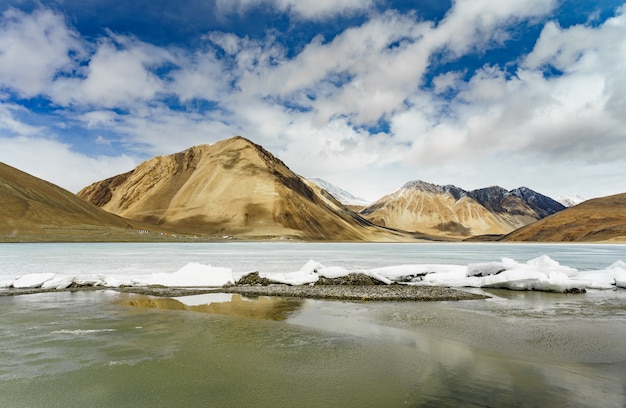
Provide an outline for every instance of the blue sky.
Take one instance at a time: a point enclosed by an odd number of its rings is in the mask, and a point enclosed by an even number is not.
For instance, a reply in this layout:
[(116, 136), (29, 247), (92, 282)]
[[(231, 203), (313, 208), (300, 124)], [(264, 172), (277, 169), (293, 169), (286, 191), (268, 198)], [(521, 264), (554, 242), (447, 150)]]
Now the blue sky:
[(269, 149), (301, 176), (321, 178), (372, 201), (412, 180), (420, 179), (439, 184), (454, 184), (467, 189), (498, 185), (510, 189), (524, 185), (550, 196), (577, 194), (587, 198), (626, 192), (626, 8), (622, 1), (546, 0), (465, 0), (451, 1), (316, 0), (112, 1), (96, 0), (20, 1), (0, 1), (0, 160), (75, 192), (95, 181), (127, 171), (150, 157), (178, 152), (192, 146), (240, 134)]

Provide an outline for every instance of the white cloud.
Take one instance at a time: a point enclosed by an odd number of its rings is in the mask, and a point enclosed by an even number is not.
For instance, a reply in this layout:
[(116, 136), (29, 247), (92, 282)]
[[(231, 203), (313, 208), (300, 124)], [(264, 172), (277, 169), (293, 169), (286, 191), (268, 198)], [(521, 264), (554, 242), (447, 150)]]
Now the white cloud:
[(67, 27), (62, 16), (46, 9), (37, 10), (30, 14), (26, 14), (14, 9), (7, 9), (0, 18), (0, 86), (9, 88), (24, 97), (31, 97), (43, 92), (53, 79), (60, 72), (71, 72), (73, 62), (69, 52), (82, 52), (82, 47), (78, 39), (78, 34)]
[(378, 0), (217, 0), (216, 4), (219, 12), (224, 14), (235, 13), (243, 14), (253, 7), (271, 7), (280, 12), (288, 13), (294, 17), (309, 20), (317, 20), (338, 15), (351, 15), (357, 13), (362, 13), (371, 9)]
[(137, 101), (146, 101), (153, 98), (164, 89), (163, 81), (150, 70), (174, 60), (167, 50), (132, 39), (111, 34), (111, 38), (102, 39), (95, 53), (89, 58), (88, 65), (82, 72), (83, 76), (77, 76), (69, 78), (58, 78), (51, 86), (51, 93), (54, 101), (63, 105), (89, 105), (101, 107), (125, 107), (131, 105)]
[[(196, 144), (210, 143), (239, 133), (270, 149), (301, 175), (340, 181), (342, 187), (371, 199), (414, 178), (474, 188), (509, 180), (508, 189), (524, 184), (536, 189), (563, 184), (567, 174), (584, 179), (586, 168), (591, 175), (606, 173), (605, 180), (615, 180), (625, 162), (626, 136), (626, 18), (623, 7), (615, 17), (598, 26), (559, 27), (556, 23), (546, 23), (532, 53), (510, 63), (520, 63), (515, 73), (500, 65), (486, 65), (476, 71), (440, 72), (427, 90), (421, 87), (425, 72), (438, 68), (437, 63), (472, 53), (481, 57), (487, 48), (503, 46), (516, 24), (549, 15), (557, 3), (552, 0), (514, 0), (503, 2), (458, 0), (438, 24), (393, 11), (370, 15), (364, 24), (347, 29), (328, 41), (318, 36), (292, 57), (271, 33), (259, 40), (222, 32), (210, 32), (199, 50), (186, 50), (154, 46), (131, 37), (110, 33), (91, 44), (68, 28), (63, 18), (46, 10), (27, 15), (12, 11), (4, 15), (0, 29), (0, 49), (11, 51), (0, 55), (0, 63), (28, 54), (36, 67), (0, 64), (0, 83), (7, 92), (27, 96), (42, 95), (65, 109), (62, 114), (96, 134), (100, 131), (139, 156), (174, 153)], [(139, 159), (124, 156), (89, 158), (72, 151), (70, 146), (45, 138), (46, 128), (22, 122), (18, 105), (0, 104), (0, 127), (13, 136), (0, 139), (2, 155), (41, 173), (46, 157), (37, 143), (49, 147), (57, 159), (48, 163), (61, 180), (62, 161), (87, 168), (79, 174), (89, 182), (128, 170), (123, 166)], [(368, 9), (374, 2), (350, 2), (259, 0), (253, 4), (270, 5), (306, 19)], [(389, 122), (390, 131), (371, 134), (367, 126), (375, 126), (381, 118)], [(254, 2), (243, 0), (231, 3), (231, 12), (245, 12)], [(608, 182), (588, 185), (590, 192), (609, 188)], [(218, 109), (193, 108), (196, 101), (204, 101)], [(172, 99), (190, 107), (185, 110), (167, 106)], [(18, 147), (33, 153), (16, 159)], [(80, 184), (68, 174), (66, 186)], [(81, 51), (70, 59), (70, 50)], [(106, 143), (104, 136), (93, 143)], [(596, 193), (580, 192), (589, 198)], [(155, 74), (162, 67), (167, 73)]]
[(120, 114), (113, 112), (102, 113), (95, 117), (91, 115), (84, 115), (79, 118), (88, 123), (92, 122), (92, 129), (112, 130), (121, 136), (120, 142), (126, 149), (136, 152), (138, 156), (147, 157), (156, 155), (171, 154), (198, 144), (211, 143), (238, 134), (236, 127), (226, 124), (226, 118), (222, 117), (220, 113), (202, 114), (174, 111), (162, 105), (149, 107), (144, 106), (132, 114)]
[[(623, 8), (618, 15), (598, 27), (578, 26), (563, 29), (552, 23), (546, 25), (534, 49), (522, 63), (515, 75), (509, 75), (500, 67), (487, 66), (476, 72), (468, 82), (460, 82), (444, 74), (443, 79), (436, 81), (431, 107), (437, 105), (437, 89), (456, 89), (459, 95), (445, 104), (447, 111), (440, 113), (435, 110), (423, 110), (423, 103), (406, 112), (395, 115), (392, 120), (392, 132), (407, 141), (412, 131), (414, 139), (411, 152), (405, 159), (405, 166), (436, 177), (446, 173), (445, 168), (452, 168), (448, 182), (457, 183), (452, 174), (469, 175), (475, 180), (499, 177), (547, 189), (547, 194), (568, 184), (570, 191), (578, 180), (585, 180), (585, 188), (589, 189), (588, 197), (626, 190), (626, 185), (615, 175), (623, 175), (626, 162), (623, 153), (626, 149), (626, 120), (624, 116), (626, 85), (623, 74), (626, 70), (626, 16)], [(555, 76), (543, 74), (549, 65), (563, 72)], [(592, 174), (603, 179), (591, 182)], [(607, 172), (602, 177), (599, 169)]]
[(229, 85), (232, 80), (232, 75), (214, 55), (210, 53), (197, 53), (181, 64), (180, 59), (177, 63), (184, 66), (171, 74), (172, 83), (169, 85), (168, 91), (176, 94), (181, 101), (189, 101), (195, 99), (203, 99), (211, 101), (217, 101), (223, 98), (229, 90)]
[(27, 136), (36, 134), (41, 131), (40, 127), (28, 125), (17, 119), (15, 113), (20, 112), (24, 113), (28, 110), (18, 105), (9, 103), (0, 103), (0, 131), (4, 133), (8, 132), (9, 134), (16, 135)]
[[(293, 59), (287, 60), (277, 57), (279, 63), (262, 65), (242, 76), (239, 85), (247, 95), (274, 96), (301, 103), (316, 110), (318, 116), (315, 121), (322, 125), (338, 115), (349, 116), (358, 123), (375, 121), (384, 114), (396, 109), (411, 92), (415, 90), (428, 63), (429, 54), (414, 43), (422, 34), (427, 24), (417, 23), (413, 16), (402, 16), (392, 11), (371, 19), (361, 26), (348, 29), (326, 44), (319, 36), (310, 43)], [(314, 101), (302, 97), (308, 94)]]
[(96, 181), (110, 177), (130, 170), (136, 166), (140, 161), (136, 158), (124, 155), (112, 157), (107, 156), (89, 157), (71, 150), (71, 146), (57, 141), (39, 137), (27, 137), (23, 136), (10, 138), (0, 136), (0, 161), (35, 176), (67, 189), (73, 192), (77, 192), (82, 188)]
[(429, 35), (426, 41), (431, 43), (434, 48), (445, 46), (446, 52), (455, 57), (460, 56), (472, 51), (483, 51), (494, 46), (502, 46), (510, 37), (508, 30), (517, 23), (538, 18), (548, 15), (557, 5), (557, 0), (512, 0), (495, 2), (490, 0), (456, 0), (445, 18)]
[(111, 140), (107, 139), (101, 135), (98, 135), (95, 140), (95, 143), (98, 144), (103, 145), (112, 146)]

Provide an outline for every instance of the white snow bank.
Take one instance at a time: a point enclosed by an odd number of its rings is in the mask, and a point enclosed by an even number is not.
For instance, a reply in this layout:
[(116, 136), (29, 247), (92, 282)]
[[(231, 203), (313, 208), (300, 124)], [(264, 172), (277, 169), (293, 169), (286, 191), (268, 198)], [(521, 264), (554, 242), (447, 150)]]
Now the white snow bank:
[(55, 274), (55, 275), (43, 283), (41, 286), (42, 289), (63, 289), (68, 287), (77, 280), (73, 276)]
[(259, 273), (260, 277), (269, 279), (276, 282), (294, 285), (301, 285), (315, 283), (319, 278), (318, 271), (324, 268), (322, 264), (313, 260), (309, 260), (300, 270), (288, 273)]
[(412, 285), (422, 285), (464, 287), (501, 288), (515, 290), (533, 290), (555, 292), (581, 291), (587, 288), (606, 289), (615, 287), (616, 282), (626, 283), (626, 264), (620, 261), (610, 266), (605, 272), (599, 271), (580, 272), (573, 268), (563, 265), (545, 255), (521, 263), (509, 258), (504, 258), (499, 262), (476, 263), (467, 265), (425, 264), (388, 266), (379, 268), (360, 270), (352, 270), (337, 266), (327, 267), (311, 259), (298, 271), (290, 273), (265, 273), (260, 275), (277, 282), (293, 285), (311, 284), (317, 281), (319, 277), (334, 278), (345, 276), (351, 273), (361, 273), (389, 284), (394, 282)]
[(32, 273), (34, 274), (29, 274), (19, 277), (13, 281), (12, 286), (15, 288), (23, 289), (26, 288), (40, 288), (46, 282), (54, 277), (56, 275), (53, 273)]
[(606, 269), (598, 270), (582, 271), (571, 278), (574, 280), (579, 280), (587, 283), (587, 288), (594, 289), (611, 289), (615, 287), (626, 288), (626, 262), (620, 260), (608, 266)]
[(136, 281), (140, 286), (159, 285), (169, 287), (219, 287), (229, 283), (234, 283), (232, 270), (228, 268), (218, 267), (196, 263), (188, 263), (176, 272), (172, 273), (156, 273), (152, 274), (143, 281)]
[[(556, 292), (567, 292), (586, 289), (613, 289), (617, 287), (626, 288), (626, 262), (620, 260), (603, 269), (582, 271), (563, 265), (547, 256), (541, 256), (526, 262), (518, 262), (509, 258), (503, 258), (498, 262), (477, 263), (466, 265), (432, 264), (397, 265), (369, 269), (350, 269), (339, 266), (326, 266), (314, 260), (309, 260), (297, 271), (285, 273), (259, 272), (260, 276), (281, 283), (293, 285), (314, 284), (320, 277), (331, 278), (343, 277), (351, 273), (361, 273), (389, 284), (396, 282), (409, 285), (423, 285), (461, 287), (502, 288), (514, 290), (534, 290)], [(142, 275), (130, 275), (119, 274), (107, 276), (98, 275), (93, 273), (68, 275), (49, 273), (36, 273), (24, 275), (11, 281), (2, 282), (3, 287), (59, 289), (68, 287), (73, 284), (89, 286), (103, 286), (110, 287), (159, 285), (169, 287), (217, 287), (236, 282), (243, 274), (233, 272), (230, 268), (218, 267), (197, 263), (189, 263), (173, 273), (157, 273)]]

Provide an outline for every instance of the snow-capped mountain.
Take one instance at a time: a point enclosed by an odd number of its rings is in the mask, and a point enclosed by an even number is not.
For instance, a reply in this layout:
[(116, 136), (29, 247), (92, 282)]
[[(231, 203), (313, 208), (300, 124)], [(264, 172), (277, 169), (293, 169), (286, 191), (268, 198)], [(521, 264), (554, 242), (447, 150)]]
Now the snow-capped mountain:
[(370, 204), (370, 202), (361, 198), (355, 196), (343, 189), (330, 183), (325, 180), (317, 178), (312, 178), (308, 180), (310, 180), (321, 188), (325, 190), (338, 200), (341, 203), (345, 205), (356, 206), (366, 206)]
[(566, 207), (572, 207), (581, 203), (586, 200), (586, 199), (578, 195), (570, 195), (566, 196), (559, 196), (554, 199)]
[(363, 216), (376, 224), (394, 228), (450, 236), (465, 237), (479, 235), (508, 233), (518, 228), (565, 209), (563, 205), (550, 198), (525, 187), (521, 187), (510, 191), (498, 186), (495, 186), (469, 191), (453, 185), (441, 186), (418, 180), (406, 183), (403, 187), (375, 202), (361, 211)]

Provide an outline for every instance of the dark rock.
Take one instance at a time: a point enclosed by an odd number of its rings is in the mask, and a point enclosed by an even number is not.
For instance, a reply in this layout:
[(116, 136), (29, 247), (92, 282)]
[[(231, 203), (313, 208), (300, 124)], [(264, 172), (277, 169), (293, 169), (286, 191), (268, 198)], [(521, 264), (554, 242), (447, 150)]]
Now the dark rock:
[(256, 285), (265, 286), (276, 283), (278, 283), (269, 279), (260, 277), (259, 272), (255, 271), (241, 277), (236, 283), (238, 285)]
[(371, 277), (367, 275), (359, 273), (352, 273), (345, 276), (336, 278), (331, 278), (319, 277), (319, 278), (315, 285), (343, 285), (364, 286), (383, 285), (387, 284), (377, 279)]
[(577, 294), (586, 293), (586, 289), (584, 288), (571, 288), (565, 290), (565, 293)]

